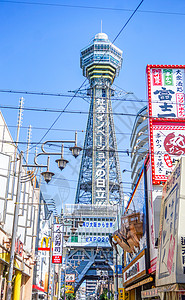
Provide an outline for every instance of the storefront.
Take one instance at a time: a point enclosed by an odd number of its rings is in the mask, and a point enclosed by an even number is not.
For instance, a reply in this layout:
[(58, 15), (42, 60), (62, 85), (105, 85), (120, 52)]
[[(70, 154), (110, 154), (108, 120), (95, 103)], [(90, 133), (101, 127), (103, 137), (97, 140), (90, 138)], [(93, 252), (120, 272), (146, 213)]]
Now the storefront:
[[(31, 288), (32, 268), (33, 262), (31, 256), (24, 252), (21, 240), (16, 241), (15, 253), (14, 270), (13, 268), (12, 286), (13, 290), (12, 295), (12, 300), (29, 299), (29, 294), (31, 297)], [(0, 255), (0, 300), (4, 300), (6, 295), (7, 282), (9, 267), (10, 255), (11, 239), (9, 239), (5, 232), (1, 229)]]

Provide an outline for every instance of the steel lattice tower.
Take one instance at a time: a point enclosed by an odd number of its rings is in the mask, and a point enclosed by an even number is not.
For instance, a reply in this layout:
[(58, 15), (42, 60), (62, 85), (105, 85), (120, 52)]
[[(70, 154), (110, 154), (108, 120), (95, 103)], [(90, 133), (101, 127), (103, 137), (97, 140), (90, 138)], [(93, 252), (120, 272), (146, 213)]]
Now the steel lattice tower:
[(91, 101), (87, 126), (81, 165), (75, 203), (78, 204), (113, 204), (123, 199), (121, 178), (115, 133), (111, 103), (111, 95), (113, 94), (112, 85), (115, 77), (118, 76), (122, 63), (122, 51), (112, 44), (105, 33), (98, 33), (89, 45), (81, 51), (80, 65), (83, 71), (83, 75), (88, 78), (90, 85), (89, 92), (91, 96)]

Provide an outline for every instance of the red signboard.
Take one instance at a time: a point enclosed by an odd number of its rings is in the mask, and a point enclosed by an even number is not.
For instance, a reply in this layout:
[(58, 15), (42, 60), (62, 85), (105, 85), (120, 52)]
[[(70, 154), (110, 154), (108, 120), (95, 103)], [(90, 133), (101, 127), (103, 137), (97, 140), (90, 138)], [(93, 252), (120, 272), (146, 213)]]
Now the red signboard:
[(52, 263), (57, 264), (61, 264), (62, 262), (62, 256), (60, 255), (53, 255), (52, 258)]

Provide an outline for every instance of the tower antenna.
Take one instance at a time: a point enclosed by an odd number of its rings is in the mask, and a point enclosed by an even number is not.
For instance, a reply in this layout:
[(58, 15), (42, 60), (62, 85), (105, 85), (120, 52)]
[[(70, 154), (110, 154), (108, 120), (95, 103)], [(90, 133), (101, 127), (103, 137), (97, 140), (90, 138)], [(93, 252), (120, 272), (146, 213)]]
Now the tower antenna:
[(102, 32), (102, 19), (101, 21), (101, 34)]

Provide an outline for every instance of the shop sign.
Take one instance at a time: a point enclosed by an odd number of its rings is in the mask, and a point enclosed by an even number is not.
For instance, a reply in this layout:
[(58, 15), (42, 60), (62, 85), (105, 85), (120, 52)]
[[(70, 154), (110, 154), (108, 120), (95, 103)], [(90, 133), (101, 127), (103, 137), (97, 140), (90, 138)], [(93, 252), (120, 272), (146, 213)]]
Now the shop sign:
[(83, 227), (88, 228), (100, 228), (98, 229), (102, 228), (100, 229), (104, 228), (102, 229), (109, 228), (113, 228), (113, 222), (110, 222), (106, 221), (108, 222), (101, 221), (103, 222), (99, 221), (85, 221), (83, 224), (82, 229)]
[(23, 254), (23, 243), (18, 239), (16, 239), (15, 244), (15, 252), (20, 256), (24, 255)]
[(147, 298), (155, 297), (159, 295), (158, 293), (158, 289), (156, 288), (152, 288), (154, 289), (144, 290), (146, 291), (141, 291), (141, 295), (142, 299)]
[(122, 288), (118, 288), (118, 300), (129, 300), (129, 293), (124, 290), (126, 289)]
[(65, 281), (68, 282), (75, 282), (75, 274), (66, 274), (65, 277)]
[(174, 161), (178, 159), (185, 154), (185, 122), (178, 123), (180, 122), (168, 122), (160, 121), (162, 122), (154, 121), (151, 127), (151, 154), (153, 169), (152, 176), (154, 181), (166, 181), (168, 177), (174, 168)]
[(122, 274), (122, 265), (115, 265), (115, 270), (113, 271), (117, 274)]
[(146, 270), (145, 255), (145, 250), (141, 251), (138, 256), (134, 258), (134, 260), (128, 265), (123, 269), (123, 285), (128, 284), (141, 277), (146, 274)]
[(38, 247), (38, 250), (41, 251), (50, 251), (50, 243), (51, 237), (48, 237), (44, 236), (41, 241), (41, 242), (40, 246), (42, 247)]
[(185, 236), (184, 232), (185, 224), (185, 197), (184, 199), (185, 191), (184, 183), (185, 171), (185, 159), (183, 156), (180, 161), (166, 183), (163, 188), (162, 202), (161, 206), (160, 225), (160, 231), (159, 229), (160, 238), (159, 255), (157, 263), (156, 278), (156, 282), (158, 286), (169, 284), (178, 283), (185, 283)]
[[(184, 105), (185, 103), (184, 95), (185, 85), (185, 66), (181, 65), (147, 65), (148, 90), (149, 112), (150, 142), (152, 165), (152, 176), (153, 184), (160, 184), (161, 181), (165, 181), (174, 168), (173, 165), (173, 160), (183, 155), (184, 155), (185, 145), (185, 129), (184, 125), (185, 117)], [(162, 122), (164, 124), (159, 124), (158, 122)]]
[(156, 239), (158, 238), (158, 231), (155, 224), (159, 224), (159, 221), (157, 220), (158, 216), (158, 214), (156, 214), (160, 212), (160, 204), (156, 209), (156, 206), (154, 210), (154, 200), (156, 204), (156, 201), (160, 198), (161, 200), (162, 191), (162, 187), (160, 191), (158, 185), (156, 190), (155, 186), (152, 186), (152, 173), (151, 160), (149, 157), (148, 160), (146, 164), (146, 169), (147, 185), (148, 205), (148, 218), (149, 240), (149, 250), (150, 264), (149, 273), (152, 273), (156, 271), (157, 254), (158, 252), (157, 248), (155, 246)]
[(57, 264), (61, 264), (62, 262), (62, 256), (63, 240), (62, 236), (63, 234), (63, 229), (62, 231), (63, 226), (59, 224), (54, 224), (53, 237), (53, 248), (52, 263)]
[(66, 294), (73, 293), (74, 293), (74, 287), (71, 285), (66, 285), (65, 288), (65, 292)]

